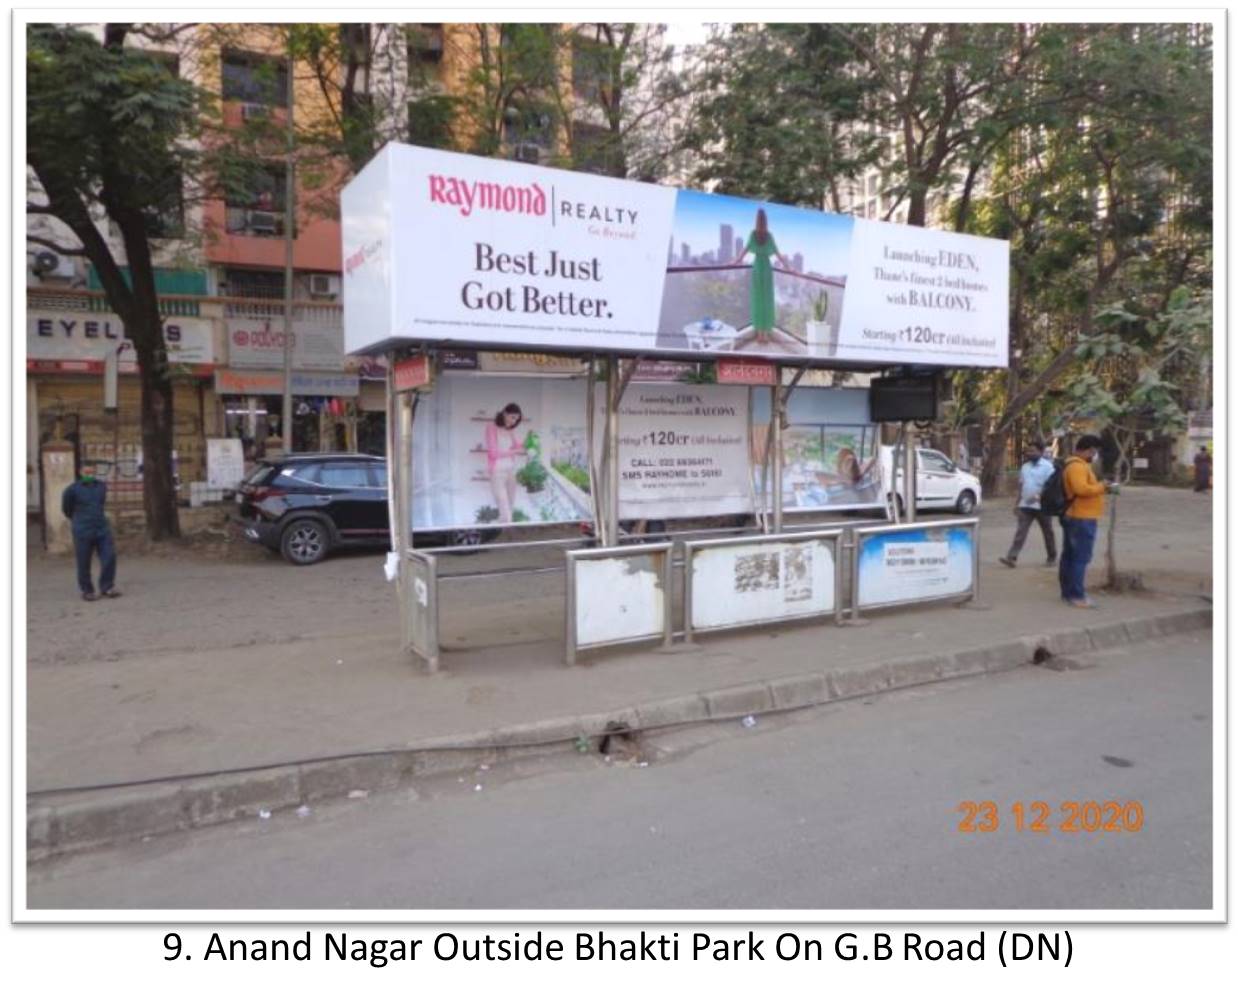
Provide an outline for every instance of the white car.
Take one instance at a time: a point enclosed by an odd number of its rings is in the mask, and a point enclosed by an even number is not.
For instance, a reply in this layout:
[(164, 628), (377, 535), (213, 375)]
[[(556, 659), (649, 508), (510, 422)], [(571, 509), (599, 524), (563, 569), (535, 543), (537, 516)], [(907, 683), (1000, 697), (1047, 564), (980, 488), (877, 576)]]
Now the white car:
[[(960, 468), (944, 454), (934, 449), (921, 447), (917, 449), (916, 511), (946, 510), (968, 515), (974, 512), (981, 503), (982, 493), (979, 479)], [(882, 446), (882, 464), (884, 479), (892, 484), (890, 492), (902, 490), (901, 466), (896, 476), (893, 464), (893, 446)], [(897, 497), (901, 508), (903, 499), (901, 494)]]

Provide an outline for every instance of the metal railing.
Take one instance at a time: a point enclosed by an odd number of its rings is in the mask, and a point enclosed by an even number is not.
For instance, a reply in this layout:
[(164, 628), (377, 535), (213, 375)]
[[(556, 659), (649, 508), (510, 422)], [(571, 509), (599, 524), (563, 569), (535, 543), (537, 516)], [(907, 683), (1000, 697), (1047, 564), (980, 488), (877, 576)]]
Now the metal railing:
[[(159, 296), (159, 312), (166, 316), (191, 317), (211, 317), (211, 313), (228, 318), (267, 319), (283, 318), (284, 308), (282, 299), (165, 294)], [(112, 308), (103, 291), (27, 287), (27, 309), (97, 313), (112, 313)], [(342, 327), (342, 305), (334, 302), (293, 300), (293, 319), (328, 328)]]

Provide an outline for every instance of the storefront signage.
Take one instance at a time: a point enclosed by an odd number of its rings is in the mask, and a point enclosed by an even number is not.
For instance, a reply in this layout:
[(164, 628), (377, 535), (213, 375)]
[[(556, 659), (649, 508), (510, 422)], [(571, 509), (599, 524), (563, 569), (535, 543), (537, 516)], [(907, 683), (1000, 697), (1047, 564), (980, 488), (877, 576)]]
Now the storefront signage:
[(968, 593), (974, 582), (974, 532), (968, 527), (912, 527), (908, 529), (860, 536), (859, 544), (859, 581), (858, 604), (862, 608), (941, 598)]
[(444, 370), (477, 370), (479, 363), (477, 353), (470, 351), (444, 351), (439, 354), (440, 368)]
[(542, 374), (583, 375), (586, 369), (585, 361), (574, 358), (539, 353), (519, 352), (494, 352), (484, 351), (478, 354), (480, 371), (491, 373), (531, 373)]
[[(284, 374), (279, 370), (262, 371), (215, 369), (215, 389), (217, 394), (248, 395), (282, 395), (284, 387)], [(359, 394), (359, 379), (356, 375), (295, 371), (292, 375), (292, 394), (303, 396), (333, 396), (350, 397)]]
[(398, 392), (404, 392), (428, 385), (431, 380), (431, 368), (430, 357), (426, 354), (422, 354), (402, 360), (395, 363), (393, 370), (394, 389)]
[[(279, 368), (284, 363), (284, 331), (282, 318), (268, 319), (229, 319), (227, 323), (229, 367)], [(294, 321), (292, 328), (292, 364), (298, 370), (325, 370), (342, 371), (344, 367), (344, 350), (343, 331), (341, 327), (319, 325), (304, 321)]]
[(639, 360), (632, 378), (632, 382), (658, 383), (679, 382), (688, 380), (697, 373), (699, 368), (699, 364), (678, 361), (660, 360)]
[(777, 370), (774, 364), (766, 361), (753, 361), (737, 359), (719, 359), (716, 364), (717, 382), (721, 384), (742, 384), (760, 386), (774, 386), (777, 382)]
[(950, 366), (1003, 367), (1007, 365), (1009, 244), (1003, 241), (510, 162), (390, 143), (341, 193), (344, 257), (359, 261), (344, 272), (346, 347), (352, 353), (412, 341), (513, 348), (712, 355)]
[[(123, 323), (115, 314), (30, 312), (27, 321), (27, 359), (48, 370), (47, 363), (57, 364), (65, 371), (101, 372), (108, 353), (119, 353), (120, 372), (130, 373), (136, 371), (136, 358), (131, 341), (124, 338)], [(169, 360), (174, 363), (197, 365), (214, 363), (212, 323), (206, 319), (176, 317), (167, 319), (163, 328)]]

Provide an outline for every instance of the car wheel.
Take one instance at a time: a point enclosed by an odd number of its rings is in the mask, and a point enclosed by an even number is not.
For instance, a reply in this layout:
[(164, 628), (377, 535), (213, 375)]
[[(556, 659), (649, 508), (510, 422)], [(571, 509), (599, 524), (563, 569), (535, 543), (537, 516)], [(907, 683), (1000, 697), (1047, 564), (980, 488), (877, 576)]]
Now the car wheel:
[(330, 546), (330, 537), (326, 525), (312, 519), (300, 519), (292, 522), (284, 529), (281, 538), (280, 550), (284, 558), (294, 565), (303, 566), (320, 562), (326, 555)]
[(976, 504), (976, 499), (974, 493), (969, 490), (965, 490), (960, 495), (956, 504), (956, 511), (960, 514), (965, 515), (969, 515), (975, 510)]

